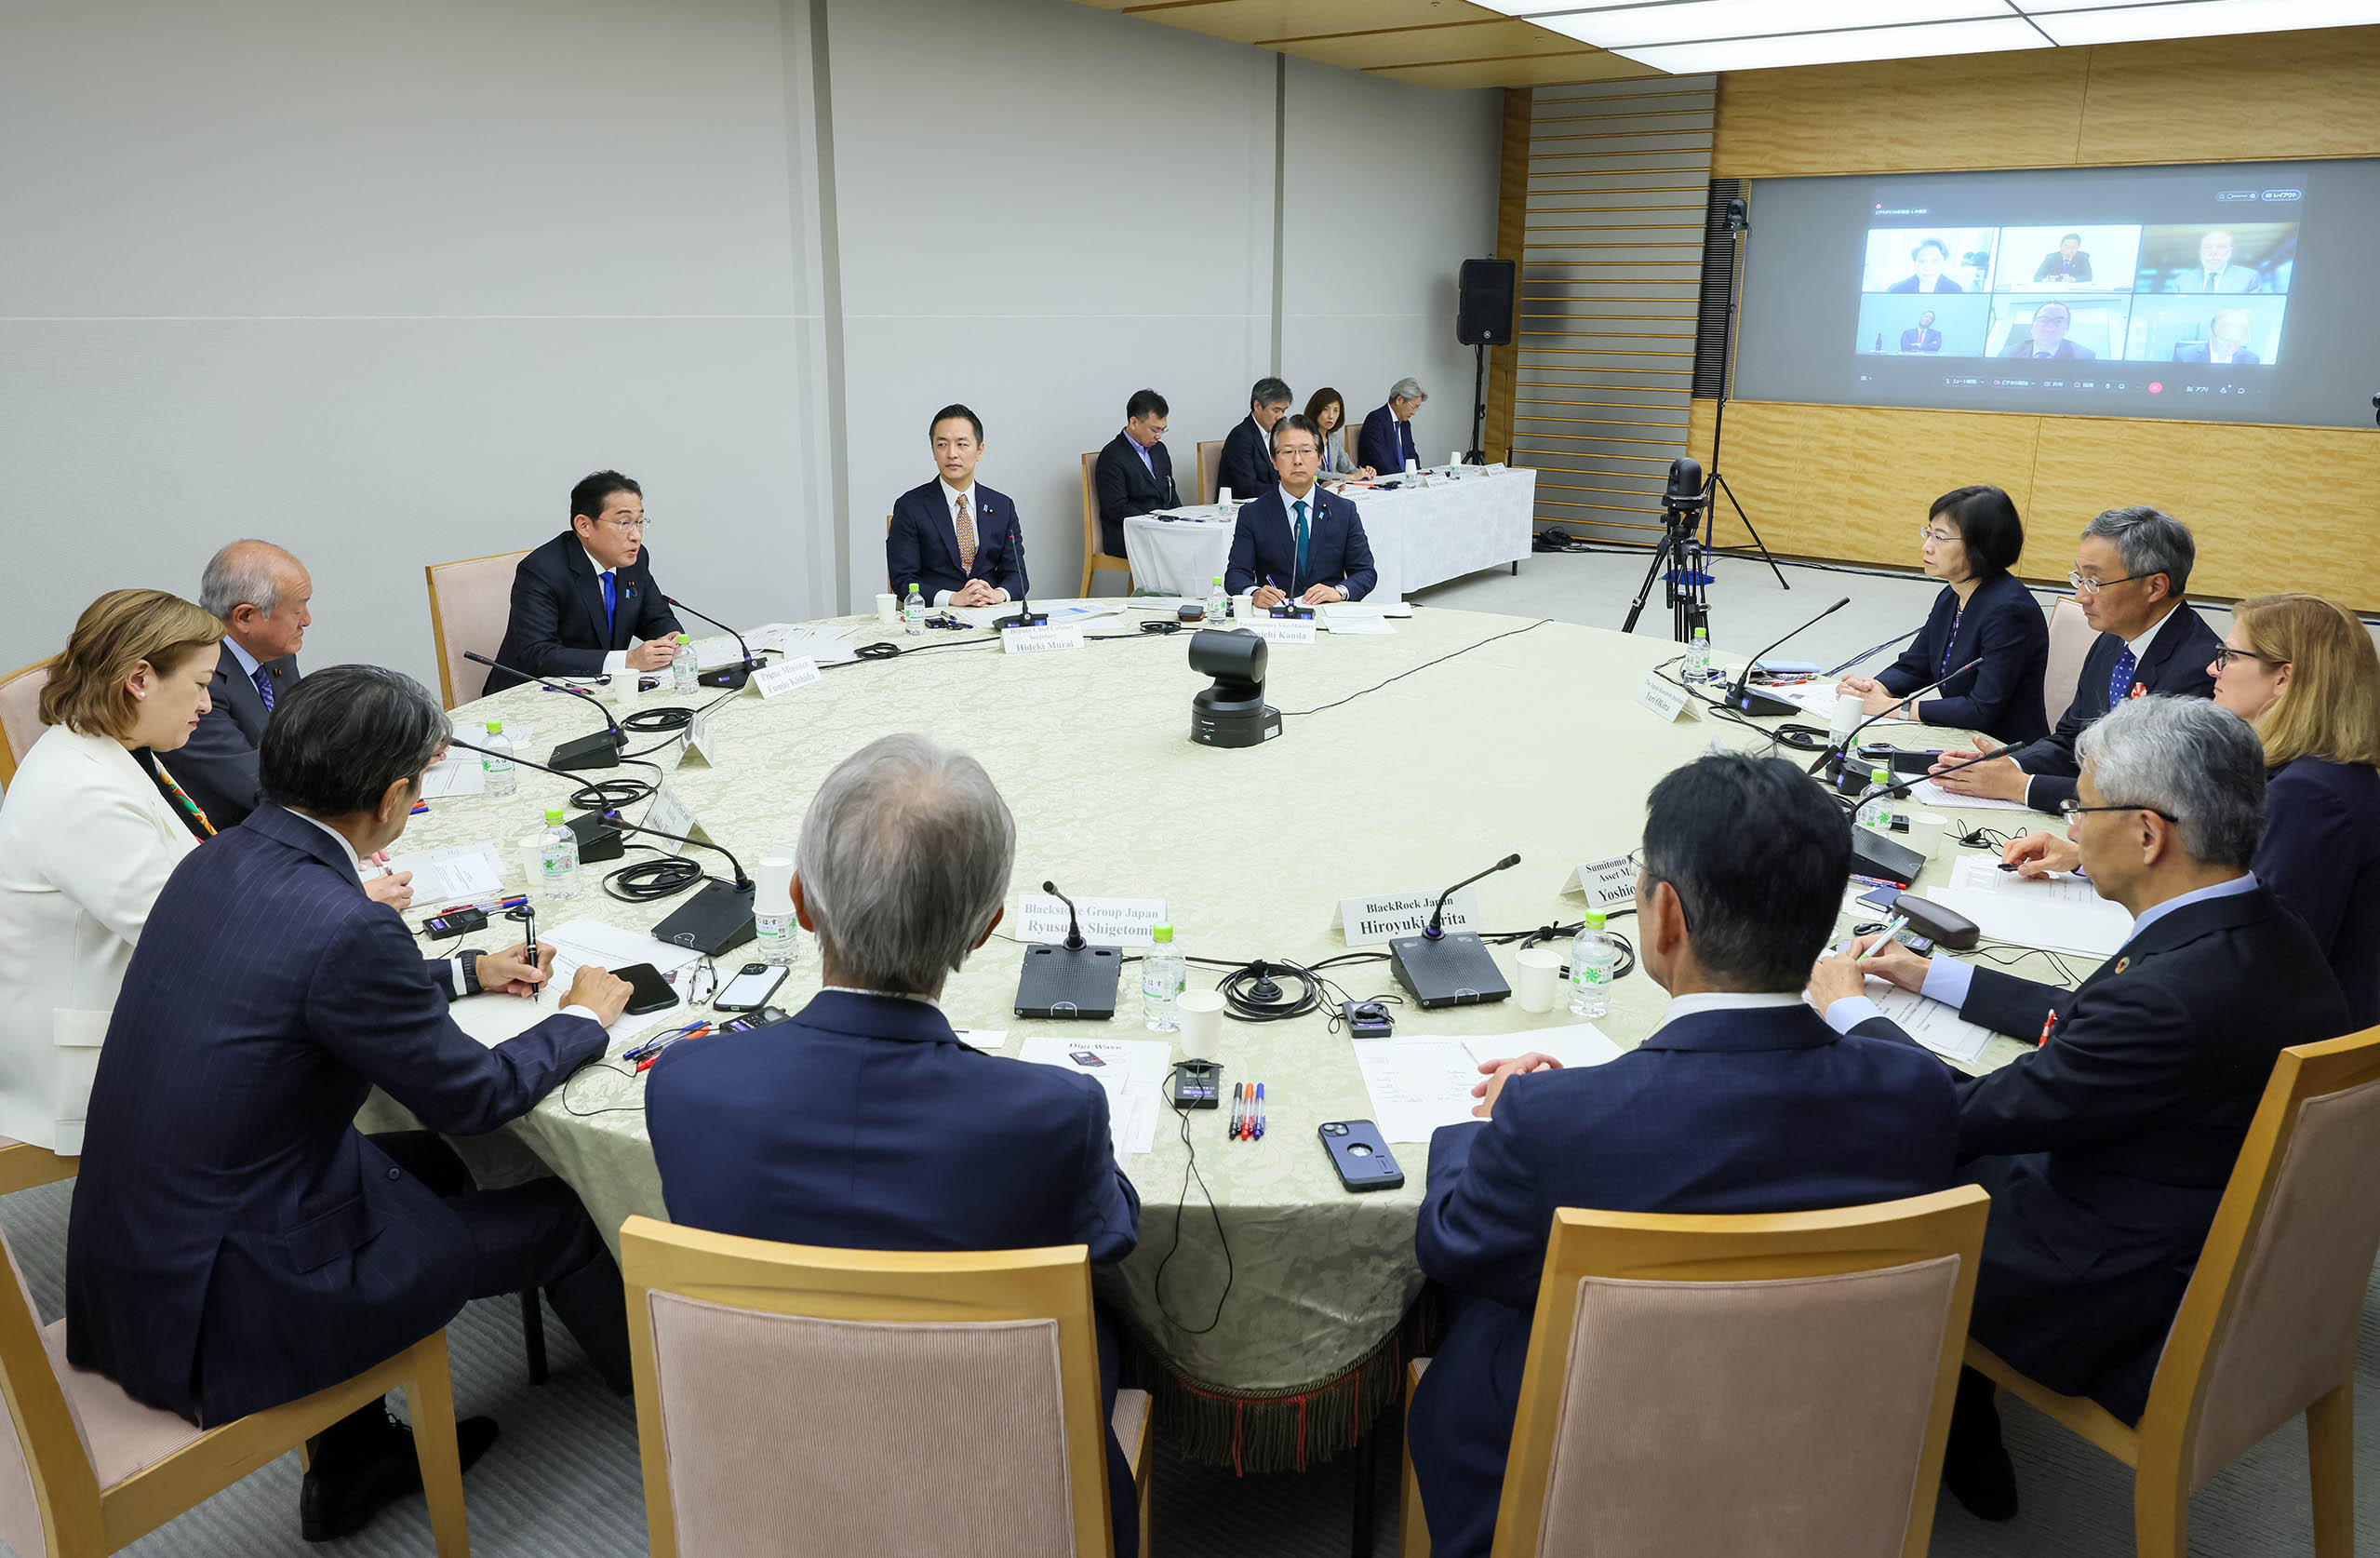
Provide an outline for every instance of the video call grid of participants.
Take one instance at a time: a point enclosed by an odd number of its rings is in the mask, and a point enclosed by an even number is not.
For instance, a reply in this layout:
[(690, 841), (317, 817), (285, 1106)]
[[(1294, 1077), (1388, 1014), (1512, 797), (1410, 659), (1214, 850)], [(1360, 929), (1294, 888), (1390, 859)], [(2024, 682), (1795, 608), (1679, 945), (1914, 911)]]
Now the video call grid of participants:
[(1867, 230), (1857, 349), (1862, 356), (1913, 356), (2069, 362), (2098, 360), (2252, 367), (2277, 363), (2297, 240), (2298, 223), (1880, 227)]

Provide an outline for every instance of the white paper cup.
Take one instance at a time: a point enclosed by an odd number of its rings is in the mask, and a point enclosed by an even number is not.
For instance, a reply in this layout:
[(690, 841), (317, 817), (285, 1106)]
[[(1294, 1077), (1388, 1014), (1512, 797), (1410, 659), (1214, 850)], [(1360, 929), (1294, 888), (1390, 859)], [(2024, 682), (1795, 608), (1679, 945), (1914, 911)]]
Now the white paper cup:
[(891, 625), (897, 622), (899, 614), (898, 604), (894, 596), (889, 593), (879, 593), (875, 598), (876, 613), (880, 624)]
[(1516, 998), (1522, 1010), (1535, 1014), (1553, 1011), (1558, 998), (1561, 983), (1561, 971), (1565, 959), (1564, 949), (1556, 946), (1538, 946), (1522, 949), (1516, 956), (1518, 977)]
[(1947, 819), (1939, 814), (1919, 813), (1908, 814), (1906, 844), (1931, 861), (1936, 858), (1946, 834)]
[(1857, 694), (1844, 693), (1838, 696), (1830, 722), (1830, 740), (1837, 745), (1846, 742), (1866, 717), (1864, 698)]
[(524, 878), (524, 892), (531, 892), (542, 889), (544, 884), (543, 868), (543, 855), (544, 839), (540, 835), (524, 837), (517, 840), (517, 849)]
[(1244, 591), (1233, 598), (1236, 622), (1242, 624), (1249, 622), (1253, 616), (1252, 592)]
[(1177, 1036), (1184, 1059), (1212, 1059), (1220, 1042), (1223, 1020), (1224, 1000), (1219, 992), (1210, 989), (1184, 989), (1177, 999), (1179, 1024)]
[(1234, 504), (1234, 495), (1232, 490), (1226, 487), (1220, 487), (1218, 493), (1217, 503), (1219, 506), (1229, 507)]

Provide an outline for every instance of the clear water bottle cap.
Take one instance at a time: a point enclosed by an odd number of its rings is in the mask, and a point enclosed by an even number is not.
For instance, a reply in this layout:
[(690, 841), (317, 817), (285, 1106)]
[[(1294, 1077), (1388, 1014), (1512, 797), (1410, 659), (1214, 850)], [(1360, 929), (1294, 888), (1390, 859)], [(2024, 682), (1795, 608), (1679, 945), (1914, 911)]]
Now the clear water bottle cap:
[(563, 810), (559, 808), (548, 808), (544, 813), (546, 823), (550, 826), (559, 826), (563, 823), (564, 815)]
[(1607, 921), (1605, 913), (1599, 910), (1588, 910), (1584, 917), (1584, 929), (1593, 931), (1604, 929)]
[(1155, 943), (1160, 945), (1169, 945), (1173, 941), (1174, 930), (1170, 924), (1160, 924), (1152, 930), (1152, 938)]

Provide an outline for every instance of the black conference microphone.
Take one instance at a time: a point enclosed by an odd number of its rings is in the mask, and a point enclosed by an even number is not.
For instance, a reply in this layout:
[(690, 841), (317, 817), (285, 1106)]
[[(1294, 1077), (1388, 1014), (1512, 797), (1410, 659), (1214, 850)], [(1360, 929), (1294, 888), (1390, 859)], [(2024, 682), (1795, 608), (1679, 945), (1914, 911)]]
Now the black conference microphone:
[(1752, 691), (1747, 684), (1750, 674), (1765, 655), (1849, 604), (1851, 598), (1845, 596), (1753, 656), (1721, 697), (1721, 703), (1743, 713), (1758, 716), (1796, 715), (1805, 712), (1798, 704), (1768, 694)]
[(1055, 888), (1054, 880), (1045, 880), (1043, 891), (1065, 904), (1069, 913), (1069, 927), (1063, 945), (1068, 950), (1079, 950), (1087, 945), (1080, 929), (1076, 907), (1071, 899)]
[(677, 598), (664, 595), (662, 599), (673, 608), (685, 611), (712, 625), (720, 627), (734, 637), (743, 658), (739, 664), (720, 666), (699, 672), (696, 678), (699, 685), (731, 691), (741, 690), (745, 686), (752, 672), (765, 667), (766, 662), (753, 655), (748, 644), (739, 630), (688, 605)]
[(1484, 877), (1517, 866), (1521, 858), (1516, 852), (1478, 874), (1447, 889), (1437, 902), (1429, 923), (1422, 933), (1432, 941), (1443, 937), (1442, 921), (1443, 907), (1453, 893), (1484, 879)]
[(619, 766), (619, 753), (627, 744), (627, 736), (599, 699), (586, 690), (531, 674), (473, 651), (465, 651), (465, 659), (508, 673), (540, 685), (543, 691), (567, 692), (587, 701), (604, 718), (608, 731), (556, 745), (550, 756), (554, 769), (581, 770)]
[(1485, 1002), (1508, 998), (1512, 992), (1482, 939), (1472, 932), (1447, 933), (1442, 929), (1443, 907), (1453, 893), (1493, 873), (1516, 866), (1521, 857), (1514, 853), (1478, 874), (1444, 891), (1436, 904), (1429, 922), (1418, 935), (1390, 940), (1392, 973), (1423, 1009)]
[[(595, 864), (620, 858), (625, 848), (620, 829), (595, 810), (586, 810), (567, 824), (578, 837), (581, 863)], [(514, 755), (508, 760), (578, 783), (579, 775)], [(448, 745), (493, 757), (490, 749), (449, 734)]]
[(2004, 758), (2012, 759), (2015, 754), (2037, 743), (2028, 741), (2010, 744), (1946, 766), (1886, 786), (1880, 793), (1887, 796), (1906, 795), (1919, 784), (1937, 778), (1941, 773), (1954, 772), (1965, 768)]
[(1025, 947), (1013, 1009), (1021, 1016), (1060, 1019), (1104, 1019), (1114, 1017), (1122, 960), (1121, 947), (1087, 946), (1076, 905), (1047, 880), (1042, 890), (1066, 905), (1069, 915), (1068, 933), (1061, 947), (1037, 943)]
[[(1018, 611), (1007, 617), (996, 619), (991, 625), (995, 630), (1046, 625), (1049, 619), (1046, 611), (1036, 614), (1029, 607), (1029, 587), (1019, 592)], [(1012, 514), (1009, 525), (1009, 541), (1018, 563), (1021, 576), (1023, 572), (1023, 542), (1015, 518)]]
[(1925, 693), (1934, 691), (1979, 665), (1984, 656), (1978, 656), (1932, 682), (1898, 698), (1884, 710), (1863, 719), (1838, 742), (1832, 741), (1807, 771), (1816, 775), (1832, 764), (1838, 766), (1853, 749), (1858, 735), (1871, 725), (1892, 715), (1894, 710), (1909, 705)]

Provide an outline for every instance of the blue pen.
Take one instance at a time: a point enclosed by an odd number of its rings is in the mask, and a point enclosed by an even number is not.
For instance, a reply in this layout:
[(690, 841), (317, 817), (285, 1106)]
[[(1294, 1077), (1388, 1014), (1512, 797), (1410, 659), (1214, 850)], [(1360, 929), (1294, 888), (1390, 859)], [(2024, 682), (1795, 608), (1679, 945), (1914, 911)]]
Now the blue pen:
[(1253, 1135), (1254, 1138), (1261, 1139), (1264, 1133), (1265, 1125), (1264, 1098), (1264, 1083), (1258, 1082), (1256, 1092), (1256, 1114)]

